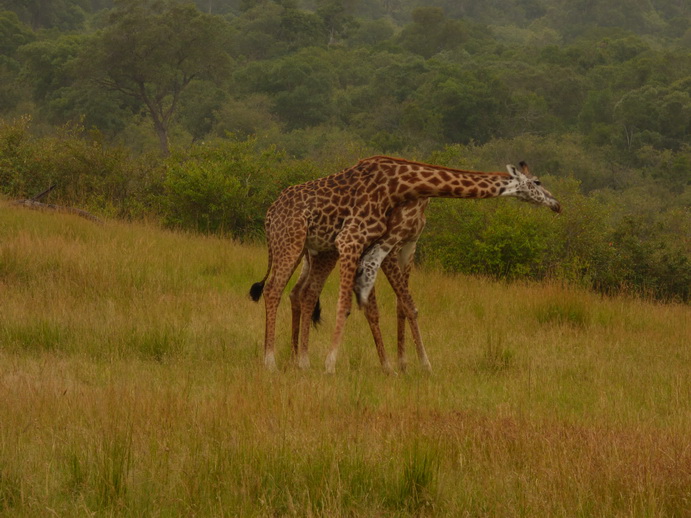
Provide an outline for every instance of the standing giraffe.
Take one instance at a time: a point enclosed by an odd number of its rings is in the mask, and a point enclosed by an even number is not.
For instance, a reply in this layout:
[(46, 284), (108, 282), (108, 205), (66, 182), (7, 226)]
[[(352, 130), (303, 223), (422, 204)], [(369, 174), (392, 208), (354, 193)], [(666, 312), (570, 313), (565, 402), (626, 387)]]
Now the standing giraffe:
[[(388, 219), (396, 207), (404, 202), (435, 197), (462, 198), (487, 198), (501, 196), (511, 196), (560, 211), (559, 203), (538, 181), (512, 166), (507, 166), (508, 173), (483, 173), (453, 169), (383, 156), (374, 156), (360, 161), (354, 166), (334, 174), (285, 189), (267, 211), (265, 225), (269, 256), (267, 272), (263, 279), (253, 285), (250, 294), (257, 301), (264, 291), (266, 310), (265, 351), (264, 363), (269, 370), (276, 368), (274, 351), (276, 315), (282, 292), (303, 256), (309, 273), (314, 257), (326, 252), (330, 262), (340, 261), (340, 280), (335, 325), (330, 349), (325, 362), (326, 372), (334, 372), (346, 318), (349, 313), (358, 261), (365, 249), (386, 234)], [(298, 350), (298, 365), (308, 368), (307, 342), (303, 339)], [(309, 313), (298, 317), (304, 322), (310, 319)]]

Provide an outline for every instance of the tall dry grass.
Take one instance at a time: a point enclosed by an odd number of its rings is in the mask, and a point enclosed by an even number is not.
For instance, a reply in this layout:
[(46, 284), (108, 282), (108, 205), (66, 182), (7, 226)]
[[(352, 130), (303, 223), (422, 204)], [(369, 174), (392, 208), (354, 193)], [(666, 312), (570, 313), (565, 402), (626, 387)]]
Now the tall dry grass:
[[(7, 516), (479, 516), (688, 516), (691, 508), (691, 396), (690, 310), (688, 306), (655, 304), (635, 299), (602, 297), (560, 285), (505, 284), (429, 271), (415, 271), (412, 283), (434, 375), (426, 376), (417, 368), (411, 347), (409, 374), (390, 377), (381, 374), (364, 318), (358, 311), (350, 317), (336, 376), (325, 376), (320, 368), (328, 345), (335, 304), (335, 278), (322, 296), (326, 321), (311, 341), (312, 370), (302, 373), (290, 363), (288, 303), (282, 305), (278, 332), (281, 372), (272, 375), (262, 369), (263, 307), (247, 300), (248, 286), (264, 274), (265, 247), (242, 245), (221, 239), (167, 232), (153, 227), (112, 223), (100, 226), (72, 217), (30, 212), (0, 204), (0, 515)], [(384, 282), (377, 285), (390, 354), (394, 356), (394, 303)]]

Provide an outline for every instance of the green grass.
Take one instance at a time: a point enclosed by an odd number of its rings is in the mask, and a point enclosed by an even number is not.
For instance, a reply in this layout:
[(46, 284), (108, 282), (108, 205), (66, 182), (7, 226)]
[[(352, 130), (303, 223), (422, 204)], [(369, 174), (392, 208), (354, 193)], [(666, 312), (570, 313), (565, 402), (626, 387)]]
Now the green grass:
[[(411, 343), (408, 375), (383, 376), (363, 315), (356, 310), (348, 320), (345, 341), (334, 377), (322, 373), (335, 309), (336, 278), (329, 280), (323, 298), (325, 324), (311, 335), (311, 371), (300, 372), (290, 360), (288, 302), (284, 296), (278, 327), (278, 374), (262, 369), (263, 305), (248, 300), (249, 286), (264, 275), (266, 248), (117, 222), (99, 226), (73, 217), (33, 212), (0, 204), (0, 516), (618, 516), (688, 516), (691, 505), (691, 350), (691, 309), (687, 306), (658, 304), (630, 298), (607, 298), (555, 284), (508, 284), (417, 269), (411, 283), (420, 312), (420, 324), (434, 371), (430, 377), (419, 369)], [(395, 358), (395, 303), (384, 281), (377, 288), (389, 354)]]

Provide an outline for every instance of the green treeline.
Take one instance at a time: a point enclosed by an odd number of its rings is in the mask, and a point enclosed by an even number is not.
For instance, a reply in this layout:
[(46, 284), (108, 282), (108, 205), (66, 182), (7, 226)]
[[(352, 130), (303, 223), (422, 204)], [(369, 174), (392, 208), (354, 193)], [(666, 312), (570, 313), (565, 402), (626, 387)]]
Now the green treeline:
[(172, 227), (230, 234), (239, 238), (260, 236), (265, 209), (285, 186), (336, 171), (367, 155), (385, 153), (457, 167), (496, 170), (525, 159), (565, 207), (561, 217), (511, 200), (465, 201), (435, 199), (428, 212), (429, 222), (418, 249), (421, 260), (448, 270), (518, 279), (556, 278), (587, 285), (604, 292), (624, 290), (665, 299), (689, 300), (691, 283), (691, 5), (674, 0), (639, 1), (533, 0), (450, 1), (374, 0), (200, 0), (190, 3), (156, 0), (0, 0), (0, 192), (10, 198), (29, 197), (56, 183), (50, 200), (117, 217), (154, 219)]

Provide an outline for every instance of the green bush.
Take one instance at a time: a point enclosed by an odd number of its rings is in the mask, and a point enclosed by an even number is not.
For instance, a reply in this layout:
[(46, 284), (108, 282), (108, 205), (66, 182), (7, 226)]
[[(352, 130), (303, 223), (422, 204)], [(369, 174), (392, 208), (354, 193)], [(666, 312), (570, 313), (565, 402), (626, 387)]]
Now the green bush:
[(445, 270), (473, 274), (488, 275), (497, 278), (543, 278), (549, 270), (547, 249), (550, 245), (550, 234), (555, 234), (548, 221), (546, 227), (539, 216), (530, 213), (537, 208), (520, 205), (513, 200), (501, 200), (480, 201), (456, 200), (444, 200), (433, 205), (429, 212), (427, 229), (421, 241), (421, 256), (438, 264)]
[(642, 218), (628, 217), (615, 230), (612, 235), (612, 248), (616, 251), (618, 278), (618, 288), (625, 288), (658, 299), (669, 299), (685, 301), (691, 300), (691, 261), (684, 249), (683, 241), (676, 241), (670, 236), (665, 236), (659, 223), (647, 221)]
[(168, 225), (207, 233), (222, 232), (238, 237), (254, 235), (261, 231), (266, 210), (282, 189), (293, 183), (300, 183), (318, 174), (315, 166), (307, 162), (287, 159), (284, 154), (272, 148), (262, 150), (254, 138), (241, 141), (219, 141), (211, 145), (200, 145), (185, 153), (175, 153), (166, 163), (166, 174), (164, 185), (163, 220)]
[(544, 209), (505, 199), (480, 201), (458, 200), (440, 200), (432, 204), (428, 212), (428, 223), (420, 244), (420, 257), (448, 271), (483, 275), (506, 279), (559, 279), (607, 293), (626, 291), (659, 299), (687, 301), (691, 298), (691, 262), (685, 241), (677, 238), (689, 232), (682, 222), (687, 221), (685, 208), (662, 210), (659, 214), (635, 214), (640, 208), (636, 196), (624, 203), (618, 198), (585, 196), (579, 192), (579, 181), (546, 177), (545, 184), (550, 186), (565, 209), (558, 217)]
[(10, 122), (0, 122), (0, 192), (11, 198), (31, 198), (54, 184), (55, 188), (50, 195), (49, 202), (92, 210), (99, 213), (119, 217), (139, 217), (157, 211), (153, 205), (155, 193), (160, 190), (159, 162), (147, 156), (132, 158), (124, 148), (108, 146), (104, 144), (98, 132), (89, 132), (79, 125), (69, 125), (62, 128), (54, 135), (39, 138), (31, 133), (30, 118), (26, 117)]

